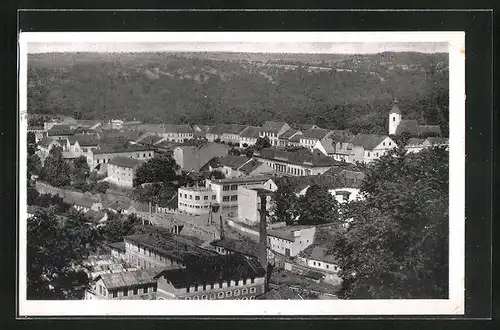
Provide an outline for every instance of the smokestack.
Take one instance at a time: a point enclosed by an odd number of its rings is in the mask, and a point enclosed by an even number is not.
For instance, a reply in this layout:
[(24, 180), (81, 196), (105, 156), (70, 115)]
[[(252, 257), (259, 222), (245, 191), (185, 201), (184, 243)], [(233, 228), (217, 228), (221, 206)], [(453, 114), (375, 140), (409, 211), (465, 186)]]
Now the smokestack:
[(267, 270), (268, 265), (267, 256), (267, 227), (266, 212), (267, 208), (266, 206), (267, 202), (267, 198), (265, 194), (259, 194), (260, 200), (260, 213), (259, 236), (260, 241), (259, 248), (259, 260), (262, 267)]

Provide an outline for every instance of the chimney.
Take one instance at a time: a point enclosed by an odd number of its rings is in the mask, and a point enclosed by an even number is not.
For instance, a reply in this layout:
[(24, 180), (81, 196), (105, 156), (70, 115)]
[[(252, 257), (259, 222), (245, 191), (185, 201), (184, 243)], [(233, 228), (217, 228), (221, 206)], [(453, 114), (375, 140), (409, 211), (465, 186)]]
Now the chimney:
[(264, 287), (266, 293), (268, 290), (268, 268), (269, 268), (267, 256), (267, 197), (265, 193), (262, 194), (258, 193), (258, 197), (260, 198), (260, 209), (259, 238), (260, 239), (259, 246), (259, 261), (261, 265), (265, 271), (265, 283)]

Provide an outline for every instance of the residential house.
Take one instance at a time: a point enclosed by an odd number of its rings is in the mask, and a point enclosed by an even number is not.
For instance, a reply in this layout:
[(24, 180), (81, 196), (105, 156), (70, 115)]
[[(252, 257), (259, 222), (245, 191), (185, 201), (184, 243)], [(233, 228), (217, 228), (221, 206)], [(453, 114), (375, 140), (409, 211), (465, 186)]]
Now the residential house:
[(283, 122), (270, 121), (266, 121), (263, 125), (259, 133), (259, 136), (263, 138), (266, 137), (268, 138), (272, 146), (278, 146), (279, 144), (279, 137), (288, 130), (290, 129), (290, 127), (287, 123)]
[(349, 163), (354, 163), (354, 152), (349, 142), (353, 138), (350, 136), (343, 136), (331, 135), (329, 138), (322, 140), (317, 141), (313, 148), (320, 151), (325, 155), (337, 161), (343, 161)]
[(239, 144), (240, 148), (244, 148), (255, 145), (259, 136), (260, 132), (260, 128), (259, 127), (251, 126), (247, 126), (240, 134), (240, 139)]
[(92, 135), (80, 134), (76, 134), (68, 137), (66, 141), (65, 147), (65, 151), (70, 151), (77, 154), (86, 156), (87, 157), (93, 150), (97, 150), (99, 147), (99, 141)]
[(314, 124), (309, 124), (305, 123), (307, 124), (296, 124), (292, 125), (295, 129), (303, 131), (305, 130), (314, 129), (321, 129), (320, 127)]
[(153, 277), (162, 271), (164, 269), (156, 269), (152, 268), (150, 269), (132, 270), (132, 271), (109, 273), (99, 275), (93, 282), (90, 290), (86, 292), (85, 297), (86, 300), (131, 300), (135, 299), (140, 300), (156, 300), (157, 284), (157, 280)]
[(166, 270), (157, 275), (158, 283), (157, 299), (206, 300), (251, 300), (265, 292), (266, 271), (255, 258), (246, 258), (238, 254), (230, 254), (232, 255), (221, 256), (210, 258), (205, 261), (201, 261), (198, 265), (181, 269)]
[(333, 132), (325, 129), (310, 129), (304, 131), (300, 138), (300, 145), (312, 151), (315, 145), (318, 141), (321, 141), (326, 139), (333, 134)]
[(42, 126), (28, 126), (28, 127), (27, 131), (33, 133), (35, 137), (35, 143), (37, 143), (45, 137), (47, 137), (47, 133)]
[(267, 228), (267, 246), (273, 252), (286, 257), (294, 257), (311, 245), (314, 241), (314, 237), (316, 229), (314, 226), (286, 226), (279, 228)]
[(217, 253), (221, 255), (239, 254), (244, 256), (248, 258), (259, 258), (259, 245), (250, 240), (246, 240), (236, 239), (228, 237), (224, 237), (222, 238), (211, 242), (210, 245), (213, 246)]
[(226, 127), (222, 134), (221, 139), (221, 141), (239, 146), (240, 144), (240, 139), (241, 141), (240, 135), (248, 126), (243, 125), (231, 124), (230, 125), (226, 125)]
[(103, 209), (103, 206), (101, 202), (91, 197), (84, 195), (78, 196), (80, 195), (75, 195), (74, 194), (72, 203), (74, 208), (79, 211), (85, 213), (91, 210), (95, 211), (99, 211)]
[(299, 146), (300, 144), (300, 136), (303, 134), (302, 131), (291, 128), (282, 134), (280, 136), (278, 140), (278, 146), (280, 147)]
[(272, 288), (268, 291), (262, 295), (259, 296), (255, 299), (262, 300), (304, 300), (304, 298), (297, 292), (291, 289), (288, 285), (284, 284), (282, 284), (273, 288)]
[(69, 125), (54, 125), (49, 129), (47, 133), (48, 137), (58, 141), (63, 141), (62, 144), (66, 141), (68, 137), (74, 135), (74, 131), (72, 130), (71, 129)]
[(120, 187), (127, 188), (133, 188), (133, 182), (138, 167), (140, 167), (144, 162), (144, 161), (123, 156), (118, 155), (112, 158), (109, 162), (107, 166), (107, 181), (110, 183)]
[(153, 158), (155, 153), (153, 149), (149, 147), (143, 146), (129, 146), (125, 147), (117, 146), (103, 146), (99, 148), (101, 149), (92, 150), (87, 157), (87, 162), (91, 170), (96, 170), (102, 173), (107, 173), (107, 165), (111, 160), (117, 156), (127, 157), (139, 160), (147, 160)]
[(73, 128), (75, 129), (80, 128), (85, 128), (91, 130), (96, 130), (100, 127), (102, 126), (102, 122), (98, 120), (77, 120), (76, 123)]
[(389, 114), (389, 124), (388, 135), (401, 135), (405, 132), (411, 136), (418, 136), (427, 135), (440, 136), (442, 135), (441, 128), (437, 125), (425, 125), (419, 124), (418, 120), (403, 120), (401, 111), (399, 108), (396, 100)]
[(172, 141), (180, 143), (186, 142), (194, 137), (194, 132), (192, 128), (188, 125), (180, 125), (162, 124), (160, 130), (160, 134), (168, 141)]
[(304, 148), (299, 148), (287, 150), (282, 150), (275, 148), (265, 148), (254, 155), (254, 158), (265, 163), (278, 173), (293, 176), (315, 175), (324, 173), (331, 167), (340, 163), (324, 155), (319, 150), (310, 151)]
[(435, 137), (429, 137), (425, 139), (421, 138), (411, 138), (406, 142), (405, 149), (406, 149), (408, 153), (414, 153), (419, 152), (424, 149), (427, 148), (437, 146), (446, 147), (447, 149), (448, 145), (448, 140), (447, 138)]
[(388, 136), (384, 135), (366, 134), (358, 134), (351, 139), (349, 143), (352, 145), (354, 156), (354, 161), (362, 163), (369, 163), (379, 158), (388, 152), (388, 151), (397, 147), (396, 143)]
[(214, 142), (218, 141), (222, 139), (222, 136), (227, 129), (227, 125), (223, 124), (219, 124), (212, 127), (210, 127), (206, 133), (206, 139), (210, 142)]
[(60, 142), (49, 137), (44, 138), (38, 142), (38, 150), (37, 154), (39, 157), (42, 163), (43, 164), (45, 160), (50, 154), (50, 150), (55, 147), (62, 147), (61, 142)]
[(128, 214), (128, 210), (130, 206), (130, 203), (126, 203), (120, 200), (116, 200), (108, 204), (106, 208), (114, 213), (127, 214)]
[(260, 161), (254, 159), (250, 159), (244, 156), (227, 155), (219, 161), (220, 168), (215, 168), (220, 171), (224, 174), (226, 178), (231, 178), (245, 176), (253, 176), (265, 174), (270, 174), (274, 172), (272, 168), (266, 164)]
[(230, 148), (226, 145), (219, 144), (217, 143), (207, 142), (193, 145), (180, 145), (173, 150), (173, 157), (182, 170), (187, 172), (192, 171), (199, 171), (201, 167), (202, 167), (214, 157), (223, 157), (227, 155)]
[(206, 187), (215, 192), (216, 197), (215, 201), (221, 206), (221, 213), (235, 217), (238, 215), (238, 193), (239, 187), (252, 188), (265, 188), (269, 190), (277, 189), (276, 184), (267, 176), (255, 176), (251, 177), (244, 177), (220, 179), (206, 179)]

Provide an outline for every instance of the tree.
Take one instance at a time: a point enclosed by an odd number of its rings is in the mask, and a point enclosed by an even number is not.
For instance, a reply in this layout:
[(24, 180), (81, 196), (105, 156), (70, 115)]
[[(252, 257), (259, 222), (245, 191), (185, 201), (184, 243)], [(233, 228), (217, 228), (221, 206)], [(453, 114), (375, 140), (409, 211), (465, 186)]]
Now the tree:
[(29, 181), (31, 179), (31, 175), (39, 175), (41, 171), (42, 167), (41, 161), (38, 155), (34, 154), (30, 156), (29, 156), (27, 160), (27, 167), (28, 177)]
[(172, 157), (163, 155), (156, 155), (154, 158), (150, 159), (145, 163), (138, 167), (136, 173), (136, 177), (133, 181), (135, 187), (136, 186), (146, 183), (161, 182), (166, 183), (174, 181), (178, 179), (177, 173), (180, 168)]
[(85, 156), (80, 156), (73, 161), (72, 173), (73, 181), (86, 181), (87, 177), (89, 176), (90, 170)]
[(36, 140), (35, 133), (31, 132), (28, 132), (27, 135), (27, 146), (28, 156), (31, 156), (35, 154), (36, 150)]
[(234, 148), (234, 147), (232, 148), (228, 151), (229, 156), (230, 155), (240, 156), (241, 155), (240, 151)]
[(27, 189), (27, 205), (35, 205), (40, 195), (39, 193), (33, 185), (28, 180)]
[(62, 157), (62, 147), (55, 147), (50, 150), (49, 156), (45, 160), (44, 165), (40, 174), (41, 179), (56, 187), (66, 186), (70, 183), (71, 171), (70, 165), (65, 162)]
[(352, 222), (337, 243), (337, 251), (342, 257), (340, 263), (342, 276), (344, 283), (340, 295), (345, 298), (399, 298), (417, 298), (421, 299), (444, 298), (448, 296), (448, 154), (444, 148), (430, 148), (417, 153), (407, 153), (396, 150), (382, 157), (369, 168), (361, 188), (366, 198), (348, 206), (343, 216), (352, 218)]
[(296, 211), (298, 207), (298, 199), (292, 189), (287, 179), (284, 177), (281, 181), (277, 190), (274, 195), (272, 207), (272, 222), (284, 222), (288, 225), (294, 224), (298, 215)]
[(97, 235), (96, 230), (85, 224), (82, 213), (71, 212), (59, 217), (49, 209), (39, 211), (32, 217), (27, 220), (27, 298), (48, 300), (59, 299), (82, 299), (85, 290), (89, 283), (88, 277), (79, 265), (83, 262), (95, 246)]
[(260, 136), (257, 140), (255, 146), (254, 144), (254, 149), (258, 151), (259, 151), (265, 148), (270, 148), (271, 146), (271, 144), (268, 138), (267, 137), (261, 138)]
[(334, 197), (330, 194), (326, 188), (314, 184), (309, 187), (305, 195), (299, 199), (300, 215), (298, 222), (299, 224), (316, 225), (339, 221), (338, 204)]
[(103, 227), (100, 228), (100, 235), (102, 236), (103, 240), (109, 243), (123, 241), (124, 237), (129, 235), (133, 235), (142, 231), (143, 223), (142, 225), (143, 220), (139, 218), (134, 214), (126, 216), (120, 214), (116, 214), (112, 212), (108, 212), (108, 219)]

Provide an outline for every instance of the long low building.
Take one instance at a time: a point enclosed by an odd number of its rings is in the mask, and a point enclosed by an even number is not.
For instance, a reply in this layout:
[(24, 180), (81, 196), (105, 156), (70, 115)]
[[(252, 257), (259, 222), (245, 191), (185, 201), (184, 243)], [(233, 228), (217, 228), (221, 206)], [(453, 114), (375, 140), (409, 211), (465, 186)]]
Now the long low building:
[(147, 160), (153, 158), (156, 152), (150, 147), (134, 145), (135, 146), (119, 147), (102, 147), (97, 150), (93, 150), (88, 154), (87, 159), (87, 163), (89, 164), (90, 170), (96, 170), (106, 174), (107, 171), (107, 165), (111, 160), (117, 156), (119, 156), (141, 160)]

